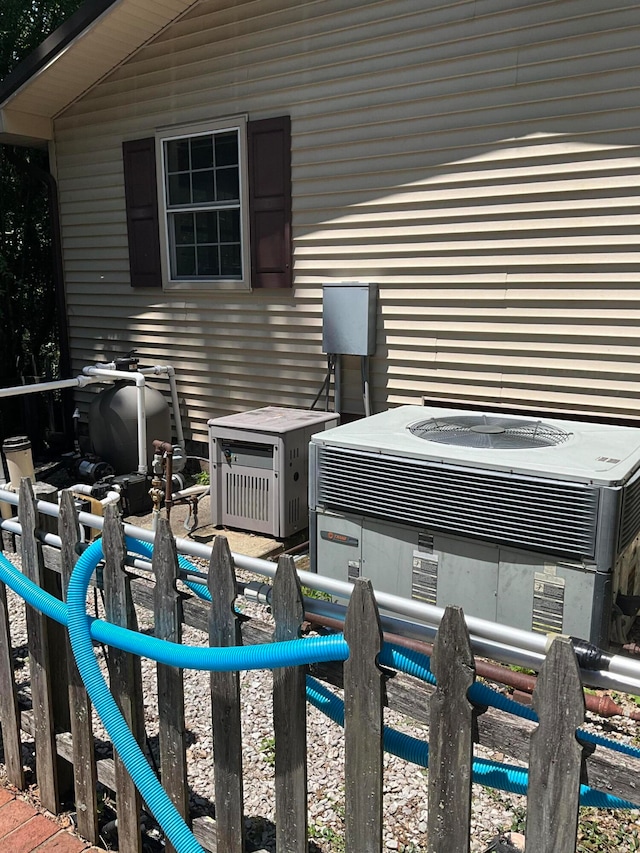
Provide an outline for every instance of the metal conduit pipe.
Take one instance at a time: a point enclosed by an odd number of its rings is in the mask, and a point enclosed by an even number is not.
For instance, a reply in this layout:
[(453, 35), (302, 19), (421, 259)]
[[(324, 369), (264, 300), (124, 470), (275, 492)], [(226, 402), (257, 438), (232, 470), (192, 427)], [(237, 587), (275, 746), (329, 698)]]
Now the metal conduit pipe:
[[(505, 664), (527, 668), (539, 671), (546, 655), (470, 634), (473, 654), (492, 660), (500, 661)], [(415, 622), (410, 622), (397, 617), (382, 613), (379, 617), (383, 631), (428, 643), (434, 640), (438, 626)], [(640, 678), (627, 678), (606, 672), (581, 669), (581, 677), (584, 684), (607, 690), (617, 690), (635, 694), (640, 684)], [(305, 599), (305, 610), (314, 616), (333, 618), (337, 617), (342, 623), (346, 612), (345, 606), (317, 599)]]
[[(501, 665), (482, 660), (475, 659), (475, 668), (478, 675), (489, 680), (521, 690), (529, 694), (533, 693), (537, 682), (537, 676), (509, 669)], [(603, 717), (624, 716), (634, 720), (640, 720), (640, 711), (626, 711), (608, 696), (598, 696), (588, 693), (584, 693), (586, 709)], [(431, 657), (433, 650), (433, 644), (419, 640), (412, 639), (402, 635), (383, 631), (384, 642), (392, 643), (418, 652), (426, 656)], [(305, 610), (305, 619), (311, 623), (337, 631), (343, 631), (343, 622), (339, 619), (315, 615)]]
[[(466, 615), (465, 619), (475, 652), (483, 656), (536, 669), (540, 667), (553, 638)], [(620, 689), (640, 695), (640, 661), (614, 654), (610, 659), (606, 670), (582, 671), (584, 682), (605, 689)], [(375, 597), (380, 608), (390, 611), (411, 621), (427, 622), (436, 628), (444, 614), (444, 609), (377, 591)], [(349, 599), (353, 585), (305, 571), (297, 571), (302, 584), (339, 597)], [(235, 566), (271, 578), (275, 576), (276, 564), (263, 559), (232, 553)], [(210, 560), (212, 550), (210, 546), (176, 537), (176, 548), (181, 553)], [(125, 523), (124, 534), (145, 542), (154, 543), (155, 532)], [(101, 530), (104, 523), (103, 517), (81, 512), (78, 517), (81, 523)], [(58, 517), (59, 506), (39, 500), (36, 505), (41, 513)], [(0, 488), (0, 501), (18, 505), (18, 496)], [(525, 663), (513, 659), (518, 656)]]

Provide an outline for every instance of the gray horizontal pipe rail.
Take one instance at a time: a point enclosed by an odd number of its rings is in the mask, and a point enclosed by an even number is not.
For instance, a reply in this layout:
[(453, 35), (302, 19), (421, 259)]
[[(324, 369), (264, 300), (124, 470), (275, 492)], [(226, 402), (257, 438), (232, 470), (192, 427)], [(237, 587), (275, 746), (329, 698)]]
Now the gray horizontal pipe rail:
[(100, 380), (87, 376), (81, 376), (79, 377), (63, 380), (55, 380), (47, 382), (15, 386), (0, 388), (0, 399), (7, 397), (20, 396), (69, 388), (82, 387)]
[[(53, 547), (57, 549), (61, 549), (62, 541), (59, 535), (37, 530), (36, 535), (37, 539), (43, 544)], [(180, 568), (180, 574), (181, 578), (206, 585), (208, 577), (206, 573), (201, 572), (194, 569), (190, 570)], [(151, 562), (142, 558), (136, 557), (129, 555), (126, 561), (127, 565), (150, 574), (153, 570)], [(12, 519), (0, 520), (0, 529), (5, 530), (16, 535), (22, 535), (22, 528), (19, 522)]]
[[(553, 638), (485, 620), (465, 614), (465, 619), (471, 638), (472, 648), (476, 654), (511, 663), (505, 656), (513, 657), (525, 653), (529, 663), (514, 664), (538, 669)], [(590, 685), (640, 694), (640, 661), (618, 655), (612, 655), (607, 670), (593, 671), (581, 670), (584, 682)], [(391, 611), (406, 626), (414, 621), (438, 628), (445, 609), (375, 590), (375, 598), (382, 611)], [(349, 599), (354, 585), (311, 572), (297, 570), (301, 583), (309, 587), (343, 599)], [(231, 552), (236, 567), (273, 579), (278, 565), (267, 560)], [(177, 552), (210, 561), (212, 550), (210, 546), (178, 537), (176, 541)], [(130, 537), (153, 544), (156, 532), (125, 523), (123, 532)], [(81, 512), (77, 515), (81, 524), (102, 530), (104, 521), (102, 516)], [(50, 502), (37, 501), (38, 512), (56, 517), (60, 514), (58, 505)], [(0, 500), (15, 506), (19, 503), (17, 495), (0, 487)]]

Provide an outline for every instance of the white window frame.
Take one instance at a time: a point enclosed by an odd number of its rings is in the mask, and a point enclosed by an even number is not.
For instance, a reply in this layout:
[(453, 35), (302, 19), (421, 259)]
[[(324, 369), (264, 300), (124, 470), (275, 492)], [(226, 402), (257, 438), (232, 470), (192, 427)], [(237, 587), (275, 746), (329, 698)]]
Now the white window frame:
[[(167, 290), (203, 290), (208, 291), (251, 290), (251, 259), (249, 237), (249, 208), (247, 146), (247, 115), (242, 115), (210, 121), (160, 128), (155, 132), (159, 218), (163, 288)], [(171, 269), (169, 223), (170, 210), (168, 206), (165, 154), (165, 143), (170, 141), (237, 130), (239, 149), (240, 219), (240, 230), (242, 274), (241, 279), (207, 278), (172, 278)]]

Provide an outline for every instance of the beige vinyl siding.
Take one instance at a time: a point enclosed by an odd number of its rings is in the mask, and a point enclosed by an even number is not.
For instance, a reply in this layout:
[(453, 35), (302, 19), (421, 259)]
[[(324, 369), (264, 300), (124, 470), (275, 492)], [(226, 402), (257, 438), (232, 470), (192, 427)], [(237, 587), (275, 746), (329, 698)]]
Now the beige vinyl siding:
[[(294, 4), (281, 0), (203, 0), (56, 120), (56, 145), (73, 358), (76, 367), (137, 347), (145, 361), (174, 363), (190, 437), (205, 440), (206, 418), (266, 404), (309, 406), (322, 382), (327, 361), (321, 350), (321, 289), (323, 281), (370, 281), (379, 284), (378, 351), (370, 363), (374, 411), (426, 398), (470, 404), (626, 418), (640, 418), (640, 246), (640, 9), (635, 2), (603, 4), (594, 0), (417, 2), (413, 0), (318, 0)], [(220, 293), (139, 291), (129, 288), (121, 141), (153, 134), (157, 128), (243, 113), (253, 119), (288, 113), (292, 118), (294, 286), (293, 292)], [(344, 358), (344, 409), (362, 412), (358, 359)]]

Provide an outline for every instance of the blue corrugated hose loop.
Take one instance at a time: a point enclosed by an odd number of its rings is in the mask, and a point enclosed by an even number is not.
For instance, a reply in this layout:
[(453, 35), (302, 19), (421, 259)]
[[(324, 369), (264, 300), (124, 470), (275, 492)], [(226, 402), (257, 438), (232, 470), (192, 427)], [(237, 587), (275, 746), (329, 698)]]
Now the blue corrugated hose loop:
[[(69, 585), (67, 605), (49, 595), (26, 578), (0, 554), (0, 578), (30, 604), (62, 624), (68, 625), (72, 649), (88, 693), (127, 769), (162, 828), (179, 853), (201, 853), (202, 849), (171, 802), (149, 766), (121, 715), (98, 666), (93, 652), (92, 639), (180, 668), (215, 670), (265, 669), (331, 660), (346, 660), (348, 647), (342, 635), (252, 646), (219, 649), (191, 647), (159, 640), (88, 616), (86, 612), (86, 593), (95, 568), (102, 558), (101, 540), (87, 548), (77, 563)], [(525, 794), (527, 773), (519, 768), (478, 759), (474, 764), (474, 780), (483, 784)], [(428, 744), (385, 727), (385, 748), (410, 761), (427, 767)], [(428, 657), (387, 645), (380, 660), (426, 680), (433, 680)], [(309, 699), (338, 722), (344, 722), (344, 710), (337, 712), (341, 701), (320, 685), (309, 682), (307, 690)], [(633, 804), (581, 785), (581, 804), (608, 808), (636, 808)], [(131, 551), (148, 556), (153, 552), (150, 545), (127, 538), (127, 546)], [(199, 596), (211, 600), (206, 586), (189, 582), (188, 586)], [(178, 559), (183, 570), (194, 567), (181, 555)], [(517, 708), (523, 708), (495, 691), (489, 691)], [(486, 705), (487, 694), (474, 698)], [(483, 685), (475, 684), (474, 688), (490, 689)], [(607, 746), (615, 743), (602, 738)]]

